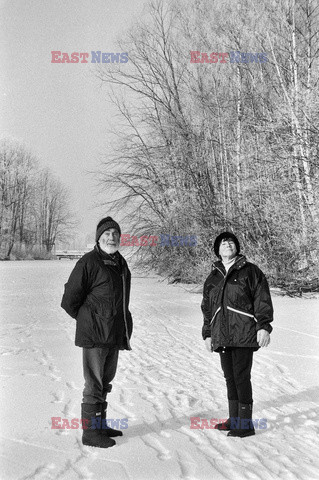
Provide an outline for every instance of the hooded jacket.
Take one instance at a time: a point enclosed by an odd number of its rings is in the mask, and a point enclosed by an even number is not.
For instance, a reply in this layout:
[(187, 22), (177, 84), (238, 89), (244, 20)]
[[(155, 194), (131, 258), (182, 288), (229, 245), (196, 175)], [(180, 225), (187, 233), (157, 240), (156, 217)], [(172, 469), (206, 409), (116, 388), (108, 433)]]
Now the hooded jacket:
[(90, 348), (97, 347), (116, 347), (120, 349), (131, 350), (130, 339), (132, 332), (132, 317), (128, 308), (129, 303), (131, 276), (130, 271), (125, 260), (119, 252), (112, 257), (104, 252), (96, 245), (92, 251), (84, 255), (76, 264), (66, 284), (61, 306), (71, 317), (76, 319), (75, 346)]
[(205, 282), (203, 292), (203, 298), (201, 306), (204, 317), (202, 332), (203, 340), (211, 336), (212, 350), (219, 351), (224, 347), (251, 347), (258, 351), (259, 346), (257, 342), (257, 330), (263, 329), (271, 333), (272, 327), (269, 323), (273, 321), (273, 308), (268, 283), (262, 271), (255, 265), (247, 261), (246, 256), (240, 255), (227, 273), (222, 262), (217, 260), (212, 266), (212, 270)]

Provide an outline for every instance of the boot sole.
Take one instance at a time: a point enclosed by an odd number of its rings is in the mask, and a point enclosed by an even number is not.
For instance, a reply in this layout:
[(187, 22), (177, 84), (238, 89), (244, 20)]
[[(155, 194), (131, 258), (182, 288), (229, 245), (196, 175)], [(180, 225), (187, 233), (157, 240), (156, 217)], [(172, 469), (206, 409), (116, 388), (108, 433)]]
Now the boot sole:
[(223, 431), (230, 431), (231, 429), (231, 428), (225, 425), (226, 426), (222, 426), (222, 424), (218, 424), (213, 428), (215, 429)]
[(231, 430), (228, 434), (227, 436), (231, 437), (240, 438), (244, 438), (246, 437), (255, 435), (255, 430), (242, 433), (236, 434), (235, 432), (234, 434), (230, 433), (234, 431)]
[(101, 434), (97, 437), (93, 438), (88, 438), (82, 437), (82, 444), (86, 446), (94, 447), (99, 448), (108, 448), (112, 447), (117, 444), (116, 443), (113, 439), (107, 437), (103, 437)]
[(108, 438), (117, 437), (123, 436), (123, 433), (122, 432), (114, 433), (110, 432), (112, 433), (110, 433), (106, 431), (101, 431), (101, 435), (104, 437)]
[(87, 442), (83, 442), (82, 440), (82, 444), (86, 446), (98, 448), (108, 448), (112, 447), (116, 445), (116, 443), (112, 443), (108, 445), (102, 444), (95, 444)]

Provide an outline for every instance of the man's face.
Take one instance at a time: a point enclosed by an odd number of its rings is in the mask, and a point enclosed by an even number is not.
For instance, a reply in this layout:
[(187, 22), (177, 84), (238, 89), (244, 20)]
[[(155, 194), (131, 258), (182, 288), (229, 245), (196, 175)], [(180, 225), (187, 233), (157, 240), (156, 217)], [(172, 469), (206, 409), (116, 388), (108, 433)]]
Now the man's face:
[(237, 251), (235, 243), (232, 239), (223, 239), (220, 244), (219, 249), (219, 253), (222, 258), (226, 258), (230, 259), (236, 256)]
[(109, 254), (113, 254), (114, 253), (119, 249), (120, 241), (120, 235), (117, 229), (111, 228), (107, 230), (101, 235), (101, 236), (99, 240), (100, 248), (104, 251)]

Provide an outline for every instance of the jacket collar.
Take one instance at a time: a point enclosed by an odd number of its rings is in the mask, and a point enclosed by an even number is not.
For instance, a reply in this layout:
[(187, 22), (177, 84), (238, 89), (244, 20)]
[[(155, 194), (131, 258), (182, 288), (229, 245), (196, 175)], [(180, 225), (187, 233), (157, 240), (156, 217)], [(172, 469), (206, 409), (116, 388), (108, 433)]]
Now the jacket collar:
[(101, 249), (97, 243), (94, 247), (95, 252), (100, 256), (102, 260), (105, 265), (110, 265), (118, 267), (122, 268), (121, 267), (123, 266), (122, 257), (118, 251), (114, 254), (112, 255), (108, 254)]
[[(233, 270), (236, 269), (238, 270), (242, 268), (247, 262), (246, 256), (239, 254), (235, 262), (230, 268), (228, 271), (228, 273)], [(212, 266), (212, 270), (217, 269), (220, 271), (227, 273), (226, 272), (223, 262), (220, 259), (219, 261), (214, 262)]]

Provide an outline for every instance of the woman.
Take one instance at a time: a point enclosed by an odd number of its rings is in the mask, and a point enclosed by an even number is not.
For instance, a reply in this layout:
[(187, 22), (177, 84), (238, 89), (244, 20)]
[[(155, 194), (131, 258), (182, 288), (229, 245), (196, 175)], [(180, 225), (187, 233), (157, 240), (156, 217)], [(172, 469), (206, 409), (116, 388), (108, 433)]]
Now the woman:
[(229, 412), (229, 417), (226, 422), (218, 424), (215, 428), (222, 430), (229, 430), (228, 436), (243, 437), (254, 435), (255, 431), (252, 422), (252, 399), (251, 371), (254, 351), (269, 345), (272, 328), (270, 324), (273, 319), (273, 308), (268, 283), (262, 271), (255, 265), (247, 261), (246, 257), (240, 254), (240, 245), (236, 236), (229, 232), (223, 232), (216, 239), (214, 245), (214, 251), (219, 260), (213, 264), (211, 273), (205, 281), (201, 308), (204, 316), (204, 322), (202, 333), (207, 349), (219, 353), (222, 367), (226, 381)]

